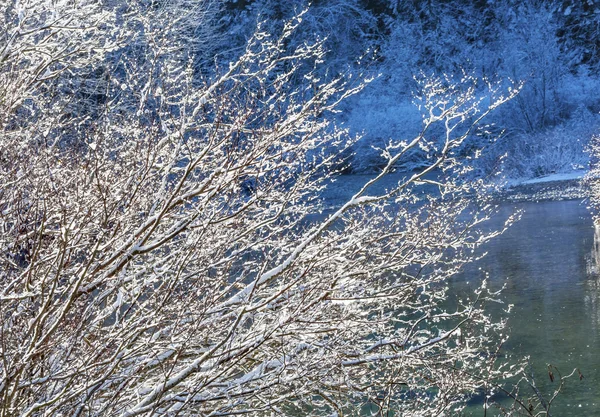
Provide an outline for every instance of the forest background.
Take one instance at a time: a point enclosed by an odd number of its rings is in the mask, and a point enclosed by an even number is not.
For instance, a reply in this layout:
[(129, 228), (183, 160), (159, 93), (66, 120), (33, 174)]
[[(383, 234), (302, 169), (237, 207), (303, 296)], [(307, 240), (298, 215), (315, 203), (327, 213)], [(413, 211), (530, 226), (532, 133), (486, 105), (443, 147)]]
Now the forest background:
[[(370, 0), (314, 1), (296, 37), (299, 41), (313, 35), (326, 40), (328, 72), (339, 73), (351, 67), (375, 78), (363, 92), (346, 103), (338, 121), (357, 133), (364, 133), (364, 138), (355, 145), (351, 170), (355, 172), (375, 171), (382, 163), (380, 152), (390, 138), (402, 139), (414, 136), (421, 129), (422, 117), (414, 98), (419, 92), (418, 78), (436, 74), (459, 80), (466, 74), (483, 81), (522, 84), (522, 89), (517, 98), (491, 114), (487, 121), (491, 126), (489, 132), (471, 140), (470, 145), (488, 148), (479, 164), (480, 173), (489, 174), (497, 171), (504, 156), (503, 176), (510, 178), (529, 178), (586, 168), (589, 160), (585, 149), (599, 125), (600, 101), (598, 97), (600, 62), (600, 4), (596, 1), (560, 1), (426, 0), (422, 1)], [(284, 2), (272, 0), (240, 1), (229, 1), (216, 22), (224, 36), (223, 43), (243, 45), (257, 20), (279, 22), (302, 9), (302, 2)], [(208, 45), (203, 53), (208, 65), (214, 59), (227, 61), (230, 57), (215, 50), (223, 51), (216, 42)], [(421, 158), (417, 155), (401, 168), (412, 169), (421, 163)], [(480, 82), (478, 93), (484, 96), (488, 93), (485, 82)], [(235, 47), (228, 52), (235, 55)]]

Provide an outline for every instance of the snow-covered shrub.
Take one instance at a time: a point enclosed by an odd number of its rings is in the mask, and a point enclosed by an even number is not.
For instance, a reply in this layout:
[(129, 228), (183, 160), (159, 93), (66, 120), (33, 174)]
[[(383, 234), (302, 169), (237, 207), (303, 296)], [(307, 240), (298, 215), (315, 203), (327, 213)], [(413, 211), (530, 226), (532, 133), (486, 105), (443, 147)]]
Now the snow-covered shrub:
[(587, 168), (589, 164), (589, 155), (585, 152), (591, 138), (600, 129), (600, 115), (581, 107), (567, 121), (539, 132), (506, 134), (495, 144), (487, 163), (490, 167), (494, 164), (493, 159), (505, 154), (503, 170), (503, 175), (509, 178), (532, 178), (554, 173), (562, 173)]
[[(177, 33), (180, 23), (187, 30), (186, 10), (170, 9), (167, 2), (121, 4), (115, 9), (95, 1), (54, 2), (39, 0), (14, 8), (1, 4), (0, 21), (8, 33), (0, 41), (0, 330), (2, 357), (0, 369), (0, 414), (25, 416), (60, 415), (137, 416), (221, 415), (286, 416), (358, 415), (363, 404), (404, 416), (440, 415), (460, 410), (471, 393), (513, 373), (516, 368), (498, 368), (497, 349), (506, 322), (488, 316), (484, 303), (498, 296), (484, 284), (447, 310), (448, 279), (473, 258), (474, 249), (496, 235), (476, 228), (491, 212), (484, 184), (464, 182), (465, 163), (460, 150), (474, 121), (507, 97), (483, 107), (472, 89), (452, 88), (436, 79), (424, 79), (420, 89), (422, 134), (385, 144), (383, 169), (346, 202), (323, 215), (319, 194), (335, 173), (336, 157), (352, 143), (332, 123), (340, 102), (363, 87), (351, 77), (320, 78), (325, 51), (321, 42), (290, 43), (302, 16), (278, 24), (282, 31), (272, 32), (265, 21), (236, 60), (199, 80), (194, 53)], [(105, 97), (93, 115), (67, 112), (77, 93), (59, 86), (61, 80), (78, 81), (91, 68), (107, 69)], [(375, 187), (415, 149), (428, 155), (420, 169), (379, 191)], [(419, 199), (422, 184), (433, 183), (440, 195)], [(64, 134), (76, 138), (76, 148), (62, 143)], [(434, 142), (430, 131), (444, 133)]]
[[(587, 184), (590, 190), (590, 203), (594, 210), (593, 215), (594, 215), (596, 232), (595, 237), (595, 248), (597, 249), (600, 241), (597, 239), (600, 228), (600, 149), (600, 137), (597, 132), (592, 137), (586, 150), (589, 154), (590, 158), (590, 168), (585, 178)], [(597, 258), (597, 253), (595, 253), (595, 254)]]
[[(359, 172), (371, 172), (380, 169), (386, 162), (382, 152), (390, 141), (406, 140), (417, 135), (422, 128), (422, 116), (410, 95), (403, 95), (396, 91), (382, 79), (372, 82), (358, 97), (352, 99), (346, 122), (353, 130), (361, 135), (361, 139), (353, 146), (353, 157), (351, 161), (351, 170)], [(409, 170), (416, 167), (420, 161), (416, 160), (405, 160), (405, 169)]]

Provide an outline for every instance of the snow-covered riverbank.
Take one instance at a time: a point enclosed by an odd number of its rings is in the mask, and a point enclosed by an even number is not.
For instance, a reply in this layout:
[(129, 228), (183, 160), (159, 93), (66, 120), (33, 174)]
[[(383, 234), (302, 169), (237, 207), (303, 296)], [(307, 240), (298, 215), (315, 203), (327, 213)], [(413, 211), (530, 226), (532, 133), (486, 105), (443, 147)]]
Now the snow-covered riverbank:
[(566, 173), (561, 173), (530, 179), (509, 181), (500, 194), (503, 198), (513, 201), (529, 201), (560, 200), (577, 199), (589, 197), (589, 190), (584, 180), (587, 170), (579, 170)]
[[(589, 190), (583, 180), (588, 170), (579, 170), (566, 173), (560, 173), (532, 179), (509, 180), (499, 190), (498, 195), (499, 199), (513, 201), (536, 201), (582, 199), (589, 196)], [(336, 181), (332, 182), (323, 194), (327, 208), (336, 207), (346, 201), (367, 181), (374, 175), (351, 174), (338, 177)], [(375, 185), (369, 194), (380, 193), (396, 184), (400, 180), (406, 177), (408, 173), (395, 172), (384, 178), (379, 184)], [(434, 193), (434, 187), (429, 186)]]

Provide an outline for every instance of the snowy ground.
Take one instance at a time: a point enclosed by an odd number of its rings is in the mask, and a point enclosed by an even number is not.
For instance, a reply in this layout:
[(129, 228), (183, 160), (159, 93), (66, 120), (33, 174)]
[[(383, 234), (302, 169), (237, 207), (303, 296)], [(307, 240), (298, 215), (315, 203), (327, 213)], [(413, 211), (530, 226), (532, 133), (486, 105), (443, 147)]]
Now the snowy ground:
[(531, 179), (514, 180), (508, 183), (512, 186), (543, 183), (550, 182), (562, 181), (579, 180), (583, 179), (588, 172), (587, 170), (576, 170), (566, 173), (559, 173), (553, 174)]
[(586, 170), (578, 170), (566, 173), (559, 173), (532, 179), (513, 180), (508, 182), (504, 190), (501, 194), (504, 199), (515, 201), (563, 200), (585, 198), (589, 196), (589, 191), (583, 180), (588, 171)]

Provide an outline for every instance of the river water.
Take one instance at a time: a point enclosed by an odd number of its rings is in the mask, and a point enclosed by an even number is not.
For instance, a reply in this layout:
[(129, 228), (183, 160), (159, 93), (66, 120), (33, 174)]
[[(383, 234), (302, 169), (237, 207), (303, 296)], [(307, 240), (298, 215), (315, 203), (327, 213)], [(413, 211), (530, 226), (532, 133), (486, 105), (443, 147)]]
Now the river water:
[[(510, 338), (504, 347), (504, 354), (519, 357), (529, 356), (536, 384), (548, 396), (558, 384), (551, 382), (548, 375), (548, 364), (555, 366), (564, 375), (578, 367), (584, 377), (581, 381), (578, 374), (568, 380), (562, 392), (555, 400), (551, 409), (551, 416), (570, 417), (600, 416), (600, 272), (600, 229), (595, 230), (590, 212), (583, 200), (564, 200), (535, 202), (500, 202), (499, 212), (487, 223), (493, 229), (500, 229), (509, 215), (517, 210), (523, 211), (522, 218), (504, 233), (486, 244), (482, 249), (487, 252), (487, 256), (467, 266), (462, 274), (454, 278), (451, 284), (451, 291), (458, 294), (471, 292), (481, 281), (484, 271), (488, 272), (490, 286), (496, 289), (506, 286), (501, 296), (505, 303), (514, 305), (509, 317)], [(325, 199), (335, 207), (349, 198), (369, 176), (345, 176), (325, 192)], [(485, 415), (481, 398), (474, 398), (467, 409), (465, 415), (488, 417), (496, 414), (490, 408)], [(398, 180), (392, 175), (377, 187), (383, 189)]]
[[(503, 220), (515, 210), (523, 210), (522, 219), (503, 234), (486, 245), (487, 256), (467, 268), (452, 284), (452, 291), (467, 291), (481, 279), (481, 268), (489, 273), (489, 281), (496, 289), (506, 285), (502, 298), (515, 306), (509, 316), (510, 339), (505, 348), (505, 353), (521, 356), (530, 356), (536, 382), (542, 392), (551, 393), (557, 382), (550, 383), (547, 364), (555, 365), (564, 375), (570, 373), (573, 368), (579, 368), (584, 377), (581, 381), (578, 375), (568, 380), (564, 389), (551, 408), (551, 416), (600, 416), (600, 280), (597, 263), (600, 259), (595, 242), (600, 242), (600, 230), (595, 231), (589, 210), (581, 200), (540, 202), (502, 203), (498, 214), (490, 221), (500, 227)], [(475, 399), (468, 409), (466, 415), (484, 416), (482, 404)], [(488, 416), (494, 414), (488, 410)]]

